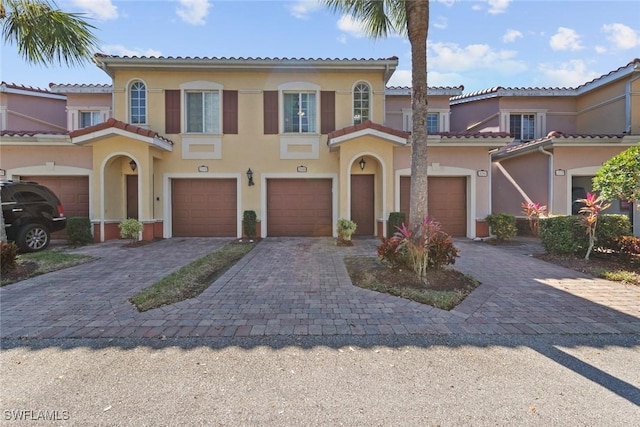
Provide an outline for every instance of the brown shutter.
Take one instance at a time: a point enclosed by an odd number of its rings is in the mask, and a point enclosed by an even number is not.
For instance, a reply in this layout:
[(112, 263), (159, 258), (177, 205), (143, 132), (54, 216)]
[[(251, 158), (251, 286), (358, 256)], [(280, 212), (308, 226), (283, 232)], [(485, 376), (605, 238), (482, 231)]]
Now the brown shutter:
[(177, 134), (181, 132), (180, 125), (180, 90), (165, 90), (165, 134)]
[(264, 134), (278, 134), (278, 129), (279, 125), (278, 120), (278, 91), (264, 91), (263, 94)]
[(321, 91), (320, 103), (321, 105), (321, 134), (327, 134), (335, 130), (335, 91)]
[(223, 134), (238, 134), (238, 91), (232, 90), (223, 90)]

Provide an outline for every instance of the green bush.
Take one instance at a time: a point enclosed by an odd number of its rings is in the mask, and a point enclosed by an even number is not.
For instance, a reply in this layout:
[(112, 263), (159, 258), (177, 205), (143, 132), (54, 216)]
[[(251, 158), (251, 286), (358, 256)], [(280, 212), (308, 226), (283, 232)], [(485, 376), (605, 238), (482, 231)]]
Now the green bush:
[(498, 214), (492, 214), (487, 216), (485, 220), (489, 225), (492, 233), (495, 235), (498, 240), (509, 240), (515, 236), (517, 232), (515, 216), (507, 213), (500, 213)]
[(351, 240), (351, 235), (355, 232), (357, 228), (357, 224), (350, 220), (344, 218), (340, 218), (337, 223), (337, 231), (339, 238), (345, 241)]
[(121, 238), (130, 239), (132, 243), (138, 242), (140, 233), (143, 229), (143, 224), (139, 220), (131, 218), (129, 218), (119, 223), (120, 234)]
[(387, 225), (387, 236), (392, 237), (396, 233), (401, 225), (406, 222), (406, 216), (404, 212), (390, 212)]
[[(549, 254), (574, 254), (582, 256), (586, 253), (589, 246), (589, 239), (585, 227), (581, 224), (580, 216), (560, 216), (541, 219), (540, 224), (540, 236), (542, 245)], [(630, 221), (626, 215), (612, 214), (599, 216), (597, 225), (595, 247), (601, 249), (619, 250), (620, 245), (619, 239), (624, 236), (629, 236), (631, 232)]]
[(0, 271), (3, 275), (8, 273), (16, 266), (17, 262), (17, 258), (19, 247), (14, 243), (1, 242), (0, 259)]
[(256, 237), (257, 225), (257, 216), (254, 210), (247, 210), (243, 212), (243, 225), (245, 234), (248, 238), (252, 239)]
[(67, 232), (68, 240), (71, 245), (78, 245), (82, 246), (93, 242), (93, 238), (90, 219), (87, 217), (72, 217), (67, 219), (67, 224), (66, 228)]

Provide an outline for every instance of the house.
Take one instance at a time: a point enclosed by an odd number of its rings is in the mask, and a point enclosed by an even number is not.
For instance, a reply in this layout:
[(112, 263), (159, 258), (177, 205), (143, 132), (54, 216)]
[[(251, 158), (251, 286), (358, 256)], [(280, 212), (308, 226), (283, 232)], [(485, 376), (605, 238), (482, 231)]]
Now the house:
[[(242, 237), (242, 212), (252, 210), (258, 214), (260, 236), (335, 236), (337, 218), (351, 218), (358, 224), (357, 235), (384, 236), (389, 212), (408, 211), (409, 199), (411, 137), (411, 90), (406, 87), (386, 87), (399, 59), (321, 59), (124, 57), (97, 54), (94, 62), (112, 78), (112, 85), (51, 84), (49, 90), (29, 89), (4, 85), (0, 107), (2, 116), (0, 168), (8, 179), (27, 178), (43, 182), (60, 194), (68, 216), (90, 216), (97, 242), (119, 237), (118, 223), (129, 216), (144, 223), (143, 238), (190, 236)], [(527, 198), (552, 205), (554, 213), (570, 212), (569, 186), (584, 185), (600, 163), (640, 140), (638, 109), (637, 61), (575, 89), (495, 89), (464, 95), (462, 87), (429, 87), (429, 212), (452, 236), (486, 237), (485, 215), (498, 211), (519, 214), (521, 201)], [(8, 97), (22, 96), (36, 103), (48, 96), (59, 101), (64, 118), (57, 117), (55, 135), (34, 127), (24, 133), (16, 115)], [(516, 124), (533, 120), (533, 133), (515, 135)], [(612, 118), (597, 126), (601, 114)], [(564, 170), (564, 188), (558, 176)]]

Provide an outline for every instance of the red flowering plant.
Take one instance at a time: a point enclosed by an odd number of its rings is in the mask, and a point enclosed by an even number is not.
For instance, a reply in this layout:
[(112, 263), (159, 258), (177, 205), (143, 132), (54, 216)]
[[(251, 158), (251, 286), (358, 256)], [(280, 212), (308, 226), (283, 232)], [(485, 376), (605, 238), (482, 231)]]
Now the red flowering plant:
[(546, 205), (542, 205), (539, 203), (535, 203), (528, 201), (530, 202), (523, 202), (521, 205), (525, 214), (528, 218), (531, 232), (535, 236), (539, 236), (539, 222), (540, 218), (548, 217), (548, 210)]
[(601, 197), (593, 193), (587, 193), (586, 198), (575, 200), (585, 205), (580, 209), (579, 213), (583, 214), (581, 221), (582, 225), (586, 228), (586, 232), (589, 237), (589, 246), (584, 260), (588, 260), (591, 253), (595, 245), (596, 237), (596, 228), (599, 215), (605, 210), (611, 206), (611, 202), (608, 202)]

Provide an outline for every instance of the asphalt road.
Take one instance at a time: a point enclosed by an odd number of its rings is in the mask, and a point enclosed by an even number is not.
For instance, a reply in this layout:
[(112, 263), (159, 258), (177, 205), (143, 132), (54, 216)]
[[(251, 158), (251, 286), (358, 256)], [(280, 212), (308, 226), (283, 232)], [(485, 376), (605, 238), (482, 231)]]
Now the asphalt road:
[(257, 339), (49, 340), (3, 340), (0, 355), (1, 385), (0, 422), (2, 426), (39, 425), (144, 426), (170, 425), (273, 426), (555, 426), (640, 426), (640, 335), (447, 336), (331, 337), (273, 337)]

